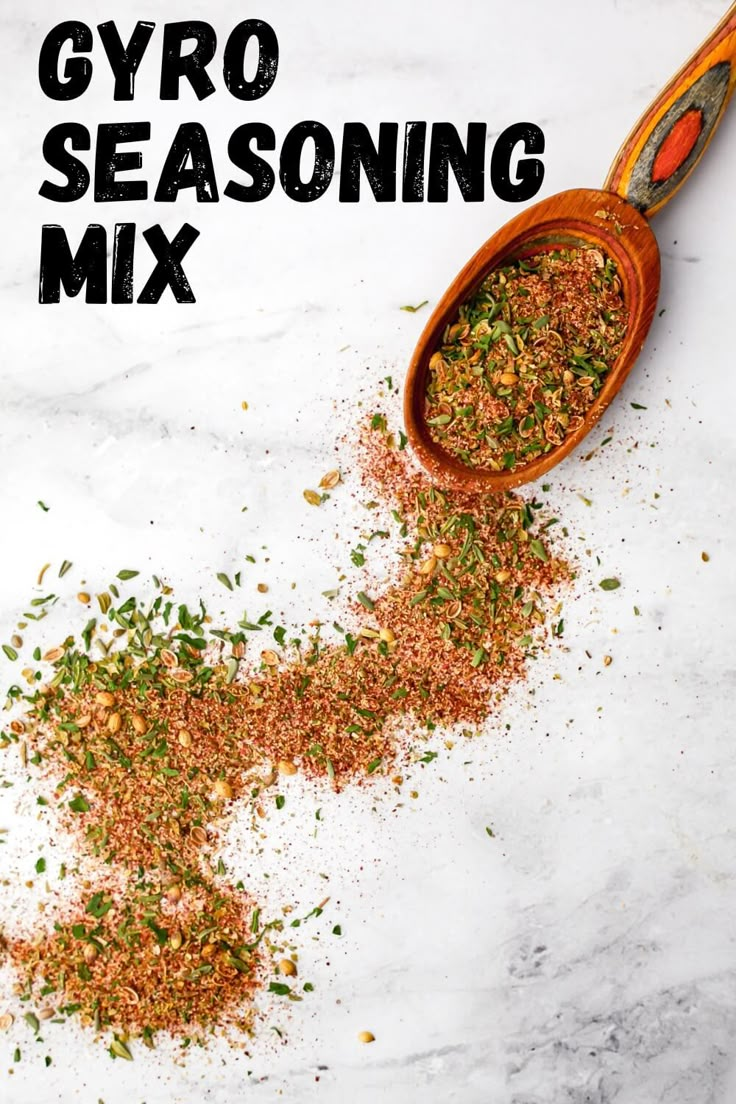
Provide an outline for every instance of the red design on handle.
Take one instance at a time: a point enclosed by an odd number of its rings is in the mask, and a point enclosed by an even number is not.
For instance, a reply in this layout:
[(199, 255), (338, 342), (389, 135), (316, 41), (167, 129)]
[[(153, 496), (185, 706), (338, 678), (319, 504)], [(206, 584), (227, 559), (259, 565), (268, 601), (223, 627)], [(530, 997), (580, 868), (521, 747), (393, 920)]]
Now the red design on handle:
[(692, 151), (702, 131), (704, 119), (702, 109), (693, 108), (688, 111), (675, 123), (662, 143), (652, 166), (651, 179), (653, 183), (660, 183), (670, 178), (684, 163)]

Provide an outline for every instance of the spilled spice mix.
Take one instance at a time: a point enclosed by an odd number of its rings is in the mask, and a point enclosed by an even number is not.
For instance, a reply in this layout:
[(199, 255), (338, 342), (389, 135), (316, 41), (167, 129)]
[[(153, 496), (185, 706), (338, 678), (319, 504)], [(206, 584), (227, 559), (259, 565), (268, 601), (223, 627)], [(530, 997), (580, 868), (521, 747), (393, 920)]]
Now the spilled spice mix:
[[(189, 1039), (225, 1022), (246, 1031), (253, 1022), (253, 998), (271, 970), (290, 980), (270, 982), (270, 993), (298, 1000), (296, 969), (283, 958), (283, 920), (263, 923), (259, 905), (206, 862), (214, 828), (235, 802), (263, 830), (266, 798), (280, 773), (327, 779), (336, 790), (386, 774), (409, 753), (410, 743), (437, 726), (482, 724), (507, 686), (522, 675), (568, 572), (548, 550), (537, 516), (540, 506), (509, 493), (495, 496), (442, 491), (416, 470), (387, 429), (385, 416), (375, 415), (364, 430), (362, 481), (389, 506), (403, 544), (394, 582), (375, 596), (361, 590), (351, 608), (352, 629), (334, 625), (335, 639), (325, 642), (319, 624), (304, 638), (289, 641), (269, 611), (254, 622), (244, 616), (235, 628), (214, 628), (202, 604), (195, 611), (176, 603), (165, 585), (153, 600), (121, 599), (115, 586), (100, 605), (117, 638), (114, 645), (92, 618), (77, 643), (71, 636), (45, 654), (53, 674), (26, 667), (29, 690), (13, 687), (8, 700), (24, 708), (0, 739), (5, 747), (19, 744), (54, 797), (59, 815), (100, 874), (79, 884), (77, 901), (45, 932), (7, 939), (7, 950), (19, 978), (19, 997), (115, 1032), (110, 1053), (128, 1058), (130, 1035), (152, 1045), (156, 1030)], [(333, 471), (323, 483), (335, 488), (341, 475)]]
[(582, 424), (622, 346), (628, 320), (615, 262), (593, 247), (545, 251), (494, 270), (459, 311), (457, 319), (446, 328), (441, 346), (430, 358), (424, 412), (433, 441), (472, 468), (513, 471), (557, 447)]
[(55, 1011), (63, 1015), (78, 1014), (83, 1022), (98, 1029), (111, 1026), (121, 1034), (138, 1036), (150, 1046), (157, 1031), (169, 1030), (179, 1034), (198, 1033), (220, 1022), (247, 1032), (252, 1027), (252, 997), (256, 987), (261, 933), (252, 935), (242, 897), (220, 887), (190, 868), (179, 867), (176, 881), (162, 881), (160, 872), (132, 872), (123, 888), (108, 880), (89, 892), (67, 919), (56, 923), (53, 936), (40, 940), (11, 942), (11, 952), (36, 997), (55, 1004)]

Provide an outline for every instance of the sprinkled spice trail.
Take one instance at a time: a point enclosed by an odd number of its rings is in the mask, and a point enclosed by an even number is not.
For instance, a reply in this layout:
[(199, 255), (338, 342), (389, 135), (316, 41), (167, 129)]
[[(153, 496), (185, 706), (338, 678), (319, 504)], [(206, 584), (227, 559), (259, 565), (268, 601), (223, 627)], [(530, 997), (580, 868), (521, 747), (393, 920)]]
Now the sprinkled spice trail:
[(57, 921), (52, 937), (37, 941), (13, 941), (10, 951), (30, 984), (29, 993), (62, 1015), (77, 1013), (82, 1022), (99, 1030), (110, 1025), (120, 1033), (137, 1035), (149, 1046), (159, 1030), (197, 1034), (217, 1023), (249, 1032), (252, 1025), (252, 996), (255, 989), (260, 938), (250, 932), (241, 899), (191, 871), (182, 871), (180, 880), (162, 885), (160, 876), (142, 872), (122, 889), (113, 883), (101, 883), (62, 924)]
[[(267, 614), (254, 623), (243, 618), (235, 630), (214, 628), (202, 605), (195, 611), (175, 603), (167, 587), (152, 600), (104, 601), (106, 619), (119, 635), (107, 643), (94, 621), (86, 625), (80, 645), (70, 637), (46, 654), (53, 670), (48, 682), (37, 668), (24, 670), (31, 690), (10, 693), (26, 710), (1, 737), (6, 746), (21, 744), (68, 828), (102, 871), (96, 881), (80, 885), (78, 902), (57, 919), (53, 932), (7, 941), (23, 999), (81, 1015), (82, 1021), (117, 1032), (110, 1051), (121, 1058), (131, 1035), (151, 1044), (156, 1030), (197, 1038), (218, 1023), (250, 1028), (253, 996), (270, 969), (290, 977), (280, 946), (282, 922), (262, 923), (259, 908), (237, 887), (227, 887), (206, 864), (213, 828), (235, 801), (264, 830), (265, 802), (280, 773), (326, 780), (336, 789), (390, 772), (415, 741), (438, 726), (480, 725), (538, 647), (543, 627), (569, 572), (549, 551), (536, 517), (539, 506), (511, 494), (493, 496), (441, 491), (415, 470), (378, 414), (365, 429), (362, 478), (388, 505), (404, 543), (394, 582), (380, 594), (359, 593), (352, 610), (352, 632), (335, 625), (338, 639), (324, 642), (318, 625), (307, 638), (292, 643)], [(272, 993), (298, 999), (293, 987), (281, 980), (270, 984)], [(103, 655), (93, 659), (90, 651), (97, 642)]]
[(616, 264), (597, 249), (581, 248), (543, 252), (491, 272), (445, 332), (442, 345), (430, 358), (425, 414), (433, 441), (471, 467), (513, 471), (562, 444), (583, 422), (622, 346), (627, 320)]

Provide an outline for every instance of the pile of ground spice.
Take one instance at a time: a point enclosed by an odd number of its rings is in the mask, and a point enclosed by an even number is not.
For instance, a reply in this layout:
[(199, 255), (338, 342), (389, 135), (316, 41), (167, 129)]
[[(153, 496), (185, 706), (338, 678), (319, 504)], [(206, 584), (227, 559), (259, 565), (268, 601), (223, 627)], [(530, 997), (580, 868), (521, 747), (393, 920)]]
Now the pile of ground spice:
[(112, 1052), (127, 1058), (126, 1038), (133, 1033), (149, 1046), (160, 1029), (195, 1038), (218, 1022), (248, 1033), (253, 1021), (251, 1001), (256, 986), (261, 936), (252, 934), (244, 910), (245, 900), (192, 869), (180, 868), (177, 877), (162, 879), (161, 871), (130, 871), (127, 879), (109, 879), (91, 886), (68, 917), (56, 922), (53, 937), (11, 944), (12, 951), (22, 962), (24, 976), (40, 1006), (40, 1019), (45, 1018), (45, 1009), (62, 1016), (77, 1014), (82, 1022), (99, 1030), (110, 1025), (116, 1032)]
[[(328, 779), (335, 789), (397, 770), (410, 742), (438, 726), (481, 725), (509, 683), (522, 676), (568, 571), (548, 550), (537, 506), (509, 493), (495, 496), (442, 491), (414, 468), (378, 415), (371, 419), (364, 438), (363, 479), (390, 507), (404, 545), (394, 582), (375, 597), (361, 591), (352, 605), (353, 631), (333, 626), (342, 638), (325, 643), (318, 624), (307, 638), (289, 642), (270, 614), (232, 629), (213, 627), (202, 604), (196, 612), (174, 601), (167, 586), (150, 602), (101, 596), (106, 620), (118, 635), (113, 647), (93, 618), (79, 643), (70, 637), (47, 655), (53, 674), (27, 669), (30, 692), (15, 692), (26, 710), (1, 737), (6, 746), (20, 742), (54, 793), (63, 822), (109, 875), (88, 889), (52, 932), (7, 943), (23, 1000), (78, 1012), (86, 1022), (116, 1030), (112, 1053), (127, 1049), (128, 1034), (150, 1041), (158, 1029), (189, 1036), (225, 1019), (247, 1028), (253, 994), (268, 970), (261, 939), (273, 956), (274, 925), (262, 925), (259, 910), (237, 887), (227, 887), (204, 868), (212, 830), (235, 800), (247, 806), (262, 831), (266, 796), (282, 773)], [(284, 960), (274, 968), (289, 976), (297, 974), (294, 961)], [(291, 986), (281, 981), (271, 990), (295, 999)], [(101, 644), (102, 659), (91, 658), (94, 642)]]
[(513, 471), (557, 447), (582, 424), (622, 346), (628, 322), (615, 262), (595, 248), (578, 248), (538, 253), (493, 271), (459, 312), (457, 319), (446, 328), (441, 347), (430, 357), (424, 414), (433, 440), (469, 467)]

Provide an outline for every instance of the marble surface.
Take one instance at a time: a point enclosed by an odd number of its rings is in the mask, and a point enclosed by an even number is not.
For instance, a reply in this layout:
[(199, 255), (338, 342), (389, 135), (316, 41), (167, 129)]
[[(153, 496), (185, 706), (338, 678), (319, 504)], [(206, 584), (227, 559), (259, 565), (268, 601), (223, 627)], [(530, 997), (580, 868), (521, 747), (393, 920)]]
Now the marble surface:
[[(220, 1044), (183, 1062), (166, 1048), (112, 1065), (104, 1048), (80, 1031), (49, 1027), (40, 1046), (20, 1020), (0, 1040), (0, 1098), (8, 1104), (275, 1101), (507, 1104), (727, 1104), (736, 1098), (736, 839), (734, 817), (733, 483), (736, 464), (732, 294), (736, 116), (729, 115), (694, 178), (655, 222), (664, 261), (660, 310), (644, 353), (601, 428), (550, 477), (549, 501), (570, 532), (560, 547), (580, 560), (580, 576), (566, 605), (564, 645), (542, 656), (478, 740), (415, 771), (419, 799), (402, 803), (381, 788), (335, 797), (292, 783), (289, 810), (260, 853), (236, 825), (222, 843), (230, 864), (271, 902), (309, 909), (329, 891), (332, 903), (304, 938), (302, 964), (316, 991), (286, 1017), (274, 1008), (248, 1055)], [(330, 612), (321, 592), (334, 585), (361, 520), (344, 495), (317, 512), (302, 500), (387, 373), (399, 382), (426, 315), (401, 312), (400, 305), (435, 300), (470, 253), (516, 209), (489, 194), (484, 204), (338, 204), (335, 184), (314, 206), (295, 205), (278, 192), (261, 204), (95, 206), (89, 198), (61, 208), (39, 198), (42, 136), (55, 121), (153, 120), (145, 166), (154, 181), (174, 129), (185, 118), (205, 122), (225, 181), (227, 135), (244, 119), (262, 119), (282, 134), (303, 117), (321, 119), (338, 135), (344, 120), (485, 120), (491, 136), (518, 119), (540, 123), (547, 138), (543, 197), (568, 187), (600, 185), (613, 155), (641, 110), (724, 12), (717, 0), (541, 0), (347, 4), (275, 0), (252, 11), (234, 3), (114, 5), (116, 20), (207, 18), (222, 37), (245, 15), (266, 17), (280, 36), (281, 68), (274, 88), (261, 103), (240, 105), (221, 88), (206, 102), (158, 103), (155, 53), (141, 69), (135, 104), (115, 104), (102, 63), (87, 95), (68, 105), (44, 100), (35, 81), (37, 50), (48, 26), (71, 15), (94, 23), (110, 17), (110, 6), (81, 0), (72, 9), (43, 0), (31, 6), (2, 0), (3, 249), (0, 258), (4, 345), (0, 376), (0, 509), (3, 523), (0, 619), (6, 639), (43, 563), (73, 560), (68, 589), (100, 589), (122, 565), (162, 574), (185, 596), (203, 595), (213, 611), (237, 612), (214, 576), (258, 555), (249, 580), (269, 582), (269, 603), (295, 624)], [(174, 230), (187, 219), (202, 231), (189, 265), (196, 306), (125, 307), (36, 304), (40, 223), (58, 220), (70, 229), (128, 218)], [(0, 805), (3, 913), (12, 925), (29, 905), (35, 857), (50, 840), (7, 759)], [(606, 574), (623, 580), (616, 593), (597, 588)], [(356, 1043), (362, 1028), (376, 1033), (372, 1047)], [(324, 808), (319, 834), (311, 835), (317, 805)]]

